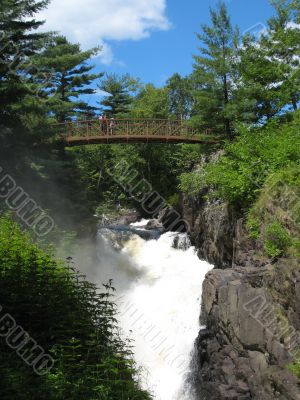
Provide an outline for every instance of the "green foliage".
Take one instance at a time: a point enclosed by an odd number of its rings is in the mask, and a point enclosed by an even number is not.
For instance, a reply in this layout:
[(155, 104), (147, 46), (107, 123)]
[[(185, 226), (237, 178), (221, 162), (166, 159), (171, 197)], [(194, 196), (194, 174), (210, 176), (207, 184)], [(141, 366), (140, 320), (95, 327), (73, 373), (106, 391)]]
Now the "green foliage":
[(264, 243), (264, 247), (269, 257), (277, 257), (285, 253), (288, 248), (293, 243), (287, 231), (280, 223), (276, 221), (268, 225), (265, 230), (264, 234), (265, 238)]
[(247, 211), (246, 227), (250, 237), (257, 241), (258, 249), (272, 258), (284, 256), (300, 257), (299, 235), (300, 209), (300, 157), (298, 149), (300, 145), (299, 124), (299, 114), (294, 112), (292, 121), (287, 123), (275, 121), (262, 128), (255, 128), (251, 130), (243, 129), (236, 141), (225, 146), (225, 153), (216, 161), (210, 163), (203, 168), (190, 173), (181, 174), (179, 188), (190, 195), (197, 195), (210, 188), (210, 195), (230, 203), (238, 210), (243, 212)]
[(297, 192), (299, 191), (300, 177), (299, 175), (300, 171), (300, 166), (296, 163), (291, 163), (291, 164), (277, 172), (277, 173), (270, 176), (268, 180), (268, 183), (273, 189), (276, 185), (279, 190), (279, 184), (284, 185), (284, 184), (297, 190)]
[[(296, 110), (299, 105), (299, 87), (300, 83), (299, 68), (299, 6), (297, 1), (283, 0), (273, 0), (276, 15), (269, 20), (267, 32), (257, 41), (247, 34), (241, 47), (238, 30), (232, 26), (225, 4), (221, 2), (216, 10), (210, 9), (211, 24), (202, 26), (202, 32), (197, 35), (200, 42), (199, 54), (194, 56), (194, 71), (187, 78), (176, 74), (168, 79), (165, 87), (157, 88), (150, 84), (141, 87), (138, 81), (128, 76), (107, 75), (97, 87), (109, 94), (100, 103), (110, 115), (149, 118), (167, 118), (190, 119), (193, 125), (201, 130), (210, 129), (217, 134), (226, 133), (231, 139), (239, 123), (264, 122), (274, 116), (285, 112), (289, 108)], [(70, 44), (65, 37), (50, 33), (44, 34), (34, 31), (43, 24), (33, 17), (46, 6), (48, 1), (27, 0), (20, 2), (5, 0), (0, 7), (0, 36), (1, 44), (0, 67), (0, 138), (6, 138), (5, 145), (13, 139), (27, 138), (29, 143), (44, 142), (50, 135), (47, 125), (53, 116), (60, 121), (76, 116), (77, 118), (93, 116), (97, 108), (89, 105), (82, 95), (94, 94), (93, 82), (102, 75), (91, 72), (90, 58), (98, 52), (98, 48), (82, 51), (79, 44)], [(13, 138), (12, 131), (19, 135)]]
[(290, 371), (300, 380), (300, 359), (296, 359), (295, 361), (287, 366)]
[(179, 120), (185, 120), (190, 116), (194, 101), (192, 93), (193, 85), (191, 77), (182, 77), (177, 73), (168, 79), (166, 86), (168, 91), (168, 95), (169, 113), (174, 116)]
[[(116, 166), (121, 162), (128, 165), (128, 171), (131, 175), (136, 183), (140, 180), (144, 179), (148, 181), (154, 190), (166, 199), (173, 195), (178, 183), (178, 177), (182, 171), (191, 170), (201, 158), (202, 148), (196, 145), (165, 145), (152, 144), (128, 145), (124, 146), (120, 145), (104, 145), (79, 147), (70, 151), (81, 174), (81, 182), (84, 187), (88, 186), (89, 197), (93, 202), (98, 203), (97, 207), (98, 211), (104, 210), (113, 212), (120, 203), (123, 207), (140, 206), (130, 198), (130, 194), (124, 192), (124, 188), (119, 184), (117, 179), (114, 179), (113, 172)], [(138, 178), (133, 178), (136, 173)], [(110, 205), (107, 208), (105, 204)]]
[(67, 265), (57, 261), (49, 254), (39, 249), (19, 227), (7, 217), (0, 217), (0, 302), (4, 313), (9, 313), (47, 353), (52, 355), (55, 360), (55, 366), (42, 377), (35, 374), (1, 338), (0, 345), (0, 368), (1, 380), (0, 395), (3, 400), (17, 399), (48, 400), (63, 400), (88, 399), (115, 400), (130, 399), (145, 400), (150, 398), (148, 394), (141, 390), (135, 380), (137, 372), (131, 357), (130, 347), (119, 337), (116, 319), (116, 308), (113, 302), (111, 282), (106, 286), (106, 291), (100, 291), (92, 284), (86, 281), (84, 277), (75, 272), (72, 264)]
[[(40, 114), (42, 105), (39, 98), (36, 94), (36, 88), (31, 85), (27, 78), (28, 72), (26, 68), (28, 58), (42, 48), (44, 41), (49, 35), (35, 31), (44, 23), (35, 19), (34, 15), (42, 10), (48, 4), (47, 0), (40, 1), (32, 0), (17, 1), (13, 0), (1, 1), (0, 8), (0, 119), (0, 133), (1, 147), (7, 146), (6, 141), (16, 139), (12, 134), (15, 130), (18, 134), (20, 142), (20, 131), (25, 130), (31, 118), (36, 122), (41, 116)], [(27, 123), (24, 127), (24, 119)]]
[(246, 227), (247, 228), (249, 233), (249, 237), (253, 238), (254, 239), (258, 239), (260, 235), (261, 221), (255, 216), (250, 213), (249, 213), (247, 218)]
[(267, 178), (258, 198), (247, 214), (247, 221), (246, 226), (249, 232), (249, 236), (257, 240), (269, 257), (277, 257), (285, 255), (289, 255), (299, 258), (299, 237), (300, 231), (299, 227), (300, 215), (300, 191), (299, 187), (300, 179), (300, 165), (295, 163), (281, 169)]
[(233, 28), (226, 7), (224, 3), (220, 3), (217, 10), (210, 10), (212, 25), (202, 25), (202, 33), (197, 35), (198, 38), (201, 42), (200, 55), (194, 55), (194, 70), (192, 77), (195, 89), (194, 94), (195, 101), (192, 113), (194, 124), (202, 130), (211, 129), (216, 133), (225, 133), (231, 138), (233, 133), (234, 109), (236, 106), (234, 98), (234, 84), (236, 80), (236, 73), (237, 55), (239, 39), (239, 33), (237, 29)]
[(0, 140), (3, 139), (0, 148), (34, 143), (45, 142), (53, 133), (48, 127), (54, 117), (61, 122), (72, 116), (93, 113), (95, 108), (90, 106), (83, 100), (82, 95), (91, 94), (95, 92), (90, 86), (93, 81), (103, 74), (89, 73), (93, 66), (87, 64), (87, 60), (98, 52), (98, 48), (81, 52), (79, 44), (71, 44), (64, 37), (51, 33), (40, 33), (34, 32), (44, 23), (35, 19), (34, 15), (42, 10), (49, 2), (32, 0), (16, 1), (7, 0), (1, 3), (0, 10), (0, 45), (1, 49), (0, 60)]
[[(96, 204), (95, 194), (91, 191), (91, 182), (85, 179), (88, 174), (84, 175), (78, 165), (72, 153), (62, 151), (63, 149), (53, 149), (45, 147), (35, 150), (23, 148), (16, 152), (1, 155), (1, 166), (5, 169), (1, 176), (5, 173), (9, 173), (16, 182), (17, 185), (22, 187), (38, 205), (52, 217), (57, 227), (65, 231), (75, 231), (80, 234), (93, 231), (93, 227), (96, 223), (93, 214)], [(57, 239), (61, 241), (57, 231), (53, 231), (47, 238), (51, 238), (51, 242), (57, 243)]]
[(107, 74), (99, 86), (99, 89), (108, 94), (104, 98), (100, 103), (104, 107), (104, 111), (111, 117), (120, 117), (125, 116), (128, 114), (131, 105), (133, 101), (133, 96), (139, 87), (139, 81), (131, 77), (127, 74), (119, 77), (115, 74)]
[(275, 9), (275, 15), (268, 22), (266, 32), (257, 39), (248, 34), (244, 35), (242, 47), (240, 43), (239, 31), (231, 25), (230, 18), (224, 3), (220, 3), (217, 10), (211, 10), (211, 25), (202, 25), (202, 32), (197, 36), (201, 43), (200, 54), (194, 56), (194, 68), (191, 78), (193, 85), (192, 120), (194, 125), (202, 130), (209, 128), (218, 133), (226, 133), (231, 138), (238, 123), (245, 123), (249, 124), (257, 122), (264, 123), (268, 120), (289, 110), (296, 111), (299, 107), (300, 94), (299, 44), (300, 40), (299, 17), (299, 8), (297, 1), (293, 2), (289, 0), (276, 0), (271, 3)]
[(177, 193), (175, 193), (167, 198), (167, 202), (170, 206), (175, 207), (179, 205), (180, 203), (180, 195)]
[(180, 190), (192, 196), (197, 194), (199, 193), (201, 189), (205, 188), (207, 186), (205, 174), (203, 170), (196, 170), (196, 171), (184, 173), (180, 175), (180, 182), (178, 186)]
[(262, 35), (258, 41), (248, 36), (244, 37), (244, 45), (241, 54), (240, 70), (242, 79), (242, 84), (240, 90), (240, 95), (249, 100), (252, 105), (249, 109), (255, 117), (254, 120), (263, 122), (290, 109), (297, 110), (300, 98), (299, 95), (300, 80), (299, 69), (299, 52), (300, 30), (296, 23), (296, 17), (292, 6), (289, 0), (277, 0), (272, 2), (277, 14), (269, 20), (267, 31)]
[(135, 118), (146, 118), (165, 119), (169, 117), (169, 113), (168, 92), (167, 88), (157, 88), (151, 84), (146, 84), (141, 90), (137, 96), (133, 104), (131, 112), (131, 116)]
[(59, 122), (64, 122), (72, 117), (82, 115), (86, 117), (93, 114), (96, 108), (88, 105), (86, 101), (82, 100), (81, 95), (95, 94), (95, 89), (91, 89), (91, 84), (96, 80), (100, 78), (103, 74), (94, 74), (90, 72), (94, 67), (93, 65), (88, 65), (87, 61), (99, 52), (101, 48), (94, 48), (86, 51), (82, 51), (79, 44), (71, 44), (64, 36), (54, 36), (46, 43), (44, 51), (31, 57), (30, 61), (39, 72), (35, 79), (39, 80), (43, 76), (48, 76), (46, 88), (44, 88), (43, 95), (47, 98), (46, 102), (46, 106), (50, 114), (55, 116), (55, 119)]
[(269, 27), (268, 33), (267, 44), (272, 62), (278, 72), (276, 83), (279, 85), (279, 97), (284, 107), (287, 106), (294, 111), (298, 109), (298, 104), (300, 100), (300, 75), (299, 71), (300, 65), (299, 57), (300, 53), (300, 29), (297, 25), (297, 7), (289, 0), (273, 0), (272, 3), (275, 9), (276, 13), (275, 17), (271, 18), (268, 23)]
[(298, 128), (300, 115), (295, 113), (293, 122), (282, 125), (275, 121), (263, 128), (257, 128), (250, 130), (242, 129), (240, 135), (234, 143), (228, 143), (225, 147), (225, 155), (220, 158), (218, 162), (210, 164), (206, 170), (206, 183), (215, 187), (217, 196), (238, 206), (244, 208), (251, 206), (259, 194), (261, 188), (265, 182), (267, 177), (285, 167), (292, 162), (300, 162), (300, 156), (298, 150), (300, 143), (300, 137)]

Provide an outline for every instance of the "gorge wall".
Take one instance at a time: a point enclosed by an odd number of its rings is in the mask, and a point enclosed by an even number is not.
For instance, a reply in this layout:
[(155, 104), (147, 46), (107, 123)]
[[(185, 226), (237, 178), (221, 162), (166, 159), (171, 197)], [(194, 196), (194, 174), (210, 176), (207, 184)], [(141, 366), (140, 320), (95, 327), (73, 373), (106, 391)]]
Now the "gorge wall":
[(208, 203), (204, 192), (195, 198), (184, 197), (182, 208), (183, 217), (188, 223), (193, 244), (198, 248), (198, 256), (215, 265), (215, 269), (206, 275), (203, 290), (201, 323), (207, 327), (200, 332), (196, 342), (196, 349), (193, 362), (194, 368), (192, 379), (201, 400), (239, 400), (246, 399), (267, 400), (276, 399), (285, 400), (300, 399), (300, 390), (298, 379), (288, 370), (288, 364), (300, 357), (300, 267), (295, 258), (281, 258), (277, 260), (271, 260), (262, 254), (255, 241), (248, 238), (241, 214), (226, 204), (220, 202)]

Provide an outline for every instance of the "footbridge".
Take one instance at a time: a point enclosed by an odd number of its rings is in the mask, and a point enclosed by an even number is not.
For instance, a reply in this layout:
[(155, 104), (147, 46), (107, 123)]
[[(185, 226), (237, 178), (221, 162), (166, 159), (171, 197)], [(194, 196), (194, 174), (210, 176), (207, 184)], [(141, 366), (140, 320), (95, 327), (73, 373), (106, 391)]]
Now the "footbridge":
[(186, 121), (163, 119), (112, 119), (107, 121), (95, 120), (70, 121), (54, 125), (56, 132), (64, 141), (69, 146), (75, 146), (93, 144), (116, 143), (174, 143), (187, 143), (210, 144), (215, 144), (220, 142), (220, 137), (213, 136), (211, 131), (207, 130), (202, 133), (189, 125)]

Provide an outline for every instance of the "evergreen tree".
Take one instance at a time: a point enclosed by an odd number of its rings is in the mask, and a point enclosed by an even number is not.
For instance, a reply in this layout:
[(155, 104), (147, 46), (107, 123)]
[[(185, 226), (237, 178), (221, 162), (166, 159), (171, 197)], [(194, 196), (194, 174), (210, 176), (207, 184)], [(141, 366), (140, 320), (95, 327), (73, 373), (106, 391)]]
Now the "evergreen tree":
[(268, 29), (257, 42), (253, 37), (249, 36), (244, 38), (244, 44), (241, 54), (241, 58), (240, 69), (243, 79), (241, 90), (241, 95), (253, 100), (254, 104), (253, 109), (256, 121), (263, 121), (271, 118), (288, 108), (297, 109), (300, 98), (300, 77), (299, 73), (300, 39), (300, 30), (296, 23), (296, 14), (291, 2), (288, 0), (273, 0), (272, 2), (277, 14), (268, 21)]
[(22, 129), (22, 117), (31, 106), (34, 105), (34, 101), (29, 102), (25, 101), (24, 110), (20, 110), (20, 106), (26, 97), (31, 96), (33, 99), (34, 95), (31, 86), (27, 80), (28, 74), (25, 65), (28, 65), (28, 58), (37, 51), (41, 49), (47, 34), (37, 33), (36, 31), (44, 22), (38, 21), (33, 17), (48, 4), (48, 0), (3, 0), (0, 4), (0, 126), (2, 135), (7, 131), (8, 127)]
[(293, 11), (294, 16), (294, 20), (296, 23), (300, 23), (300, 4), (299, 0), (292, 0), (291, 6)]
[(108, 94), (104, 98), (100, 103), (104, 108), (105, 112), (110, 116), (119, 117), (128, 113), (131, 105), (133, 101), (133, 96), (138, 88), (140, 83), (135, 79), (126, 74), (119, 77), (115, 74), (108, 74), (99, 86), (99, 89), (103, 91)]
[(220, 3), (217, 10), (210, 10), (212, 26), (202, 25), (202, 34), (197, 34), (198, 39), (202, 42), (202, 47), (199, 48), (200, 55), (194, 55), (194, 68), (193, 77), (196, 89), (194, 94), (195, 98), (195, 105), (193, 109), (193, 121), (199, 128), (204, 129), (211, 128), (216, 133), (226, 133), (228, 137), (233, 137), (233, 123), (236, 110), (235, 109), (236, 105), (234, 99), (235, 79), (236, 81), (237, 52), (239, 41), (239, 34), (237, 29), (232, 27), (226, 7), (224, 3)]
[(95, 90), (90, 85), (104, 74), (99, 73), (90, 73), (94, 66), (88, 63), (91, 57), (99, 52), (100, 48), (93, 48), (86, 51), (82, 51), (79, 44), (71, 44), (64, 36), (53, 36), (42, 53), (35, 55), (32, 59), (34, 65), (38, 67), (39, 75), (49, 75), (47, 86), (44, 90), (44, 94), (48, 97), (47, 103), (50, 113), (53, 114), (58, 122), (63, 122), (74, 116), (87, 115), (93, 114), (97, 108), (89, 105), (86, 101), (81, 98), (82, 95), (94, 94)]
[(279, 112), (282, 106), (279, 100), (279, 75), (275, 65), (266, 57), (269, 51), (261, 39), (259, 47), (249, 36), (244, 39), (244, 46), (241, 55), (241, 60), (240, 69), (242, 76), (242, 81), (238, 92), (239, 98), (248, 99), (252, 104), (250, 112), (253, 113), (253, 122), (257, 122), (272, 118), (274, 116)]
[(268, 23), (269, 27), (268, 34), (265, 40), (268, 46), (270, 55), (269, 56), (279, 71), (279, 79), (276, 83), (280, 88), (281, 101), (285, 107), (285, 105), (290, 105), (294, 111), (298, 109), (298, 105), (300, 98), (300, 28), (297, 24), (297, 20), (293, 20), (295, 17), (293, 5), (289, 0), (273, 0), (272, 3), (276, 11), (276, 16), (270, 19)]

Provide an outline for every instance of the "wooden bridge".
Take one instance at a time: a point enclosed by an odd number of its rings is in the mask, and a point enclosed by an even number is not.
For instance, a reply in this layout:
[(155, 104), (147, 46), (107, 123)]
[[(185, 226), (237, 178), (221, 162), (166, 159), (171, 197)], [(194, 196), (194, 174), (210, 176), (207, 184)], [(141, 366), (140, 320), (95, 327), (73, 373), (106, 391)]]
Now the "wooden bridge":
[(188, 143), (215, 144), (220, 142), (220, 138), (213, 137), (208, 129), (202, 135), (184, 121), (176, 120), (154, 119), (116, 119), (105, 122), (98, 120), (93, 120), (75, 121), (55, 124), (55, 129), (58, 135), (66, 142), (68, 146), (74, 146), (92, 144), (115, 143), (136, 143), (140, 142), (167, 143)]

